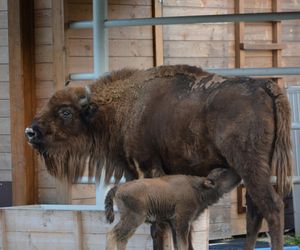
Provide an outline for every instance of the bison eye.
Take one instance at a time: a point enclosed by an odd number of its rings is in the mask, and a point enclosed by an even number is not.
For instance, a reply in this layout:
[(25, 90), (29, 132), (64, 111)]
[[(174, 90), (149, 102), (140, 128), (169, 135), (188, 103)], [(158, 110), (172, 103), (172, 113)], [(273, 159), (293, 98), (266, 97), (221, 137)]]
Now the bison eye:
[(68, 120), (72, 118), (72, 111), (69, 109), (63, 108), (59, 110), (59, 116), (65, 120)]

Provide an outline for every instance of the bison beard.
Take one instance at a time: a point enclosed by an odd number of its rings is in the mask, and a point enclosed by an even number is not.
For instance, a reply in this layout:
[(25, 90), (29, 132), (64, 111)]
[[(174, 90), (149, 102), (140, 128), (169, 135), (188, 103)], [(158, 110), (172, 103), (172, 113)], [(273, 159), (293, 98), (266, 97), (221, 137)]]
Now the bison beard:
[[(210, 170), (217, 167), (232, 168), (242, 177), (247, 189), (247, 236), (245, 249), (253, 249), (263, 216), (269, 225), (273, 249), (282, 249), (283, 239), (283, 207), (282, 196), (290, 190), (291, 185), (287, 177), (291, 175), (291, 170), (290, 107), (286, 96), (274, 82), (264, 79), (238, 78), (227, 78), (204, 72), (200, 68), (183, 65), (163, 66), (146, 70), (124, 70), (111, 73), (85, 88), (67, 88), (56, 93), (41, 113), (37, 115), (32, 125), (25, 130), (29, 141), (42, 155), (50, 173), (58, 177), (67, 176), (70, 181), (76, 180), (82, 176), (87, 165), (90, 177), (95, 176), (98, 181), (104, 168), (106, 184), (113, 175), (117, 183), (123, 175), (130, 175), (134, 178), (151, 177), (167, 174), (183, 174), (203, 176), (208, 174)], [(269, 180), (272, 174), (277, 176), (276, 193)]]

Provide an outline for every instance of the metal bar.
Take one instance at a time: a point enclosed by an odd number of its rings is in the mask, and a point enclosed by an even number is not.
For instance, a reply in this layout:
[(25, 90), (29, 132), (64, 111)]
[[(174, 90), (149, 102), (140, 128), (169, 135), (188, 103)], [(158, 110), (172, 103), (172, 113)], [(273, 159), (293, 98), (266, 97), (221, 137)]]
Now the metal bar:
[[(165, 25), (182, 24), (205, 23), (231, 22), (251, 22), (272, 21), (287, 20), (300, 19), (300, 12), (269, 12), (265, 13), (257, 13), (235, 14), (213, 15), (187, 16), (173, 17), (142, 18), (128, 19), (122, 19), (104, 20), (104, 27), (107, 28), (126, 26), (156, 25)], [(79, 21), (77, 22), (70, 22), (69, 28), (74, 29), (80, 29), (93, 28), (93, 21)]]
[[(285, 75), (300, 75), (300, 67), (285, 67), (281, 68), (252, 68), (230, 69), (204, 69), (210, 72), (215, 73), (226, 76), (264, 76)], [(81, 74), (71, 74), (70, 77), (71, 80), (88, 80), (95, 79), (95, 78), (94, 74), (90, 73), (83, 73)], [(101, 75), (105, 75), (109, 73), (104, 73)]]
[(295, 91), (300, 92), (300, 86), (295, 86), (297, 85), (293, 86), (288, 86), (287, 91), (290, 93), (295, 93)]
[(73, 73), (75, 74), (70, 74), (69, 78), (71, 78), (69, 79), (73, 81), (82, 80), (90, 80), (95, 79), (94, 74), (92, 73)]
[(93, 28), (93, 21), (85, 20), (87, 21), (81, 21), (71, 22), (69, 23), (69, 27), (67, 28), (72, 29), (89, 29)]
[(100, 77), (104, 72), (108, 71), (108, 40), (107, 31), (104, 27), (104, 22), (107, 17), (107, 1), (105, 1), (93, 0), (93, 37), (94, 59), (94, 73), (93, 77), (96, 79)]
[[(94, 205), (52, 205), (42, 204), (35, 207), (39, 208), (46, 210), (54, 210), (71, 211), (101, 211), (105, 210), (98, 207), (100, 206)], [(35, 206), (30, 206), (32, 210)], [(26, 207), (23, 208), (26, 209)], [(18, 208), (20, 209), (19, 206)]]
[(236, 14), (214, 15), (189, 16), (169, 17), (145, 18), (124, 19), (106, 20), (105, 23), (105, 28), (119, 27), (126, 26), (133, 26), (156, 25), (162, 25), (183, 24), (206, 23), (232, 22), (253, 22), (272, 21), (287, 20), (300, 19), (300, 12), (269, 12), (265, 13), (256, 13)]
[(300, 123), (292, 123), (292, 129), (295, 130), (300, 130)]
[(300, 67), (283, 67), (281, 68), (250, 68), (222, 69), (205, 69), (209, 72), (216, 73), (225, 76), (264, 76), (285, 75), (300, 75)]
[[(288, 178), (291, 178), (293, 184), (300, 184), (300, 176), (293, 176)], [(270, 182), (273, 184), (277, 183), (276, 182), (276, 176), (272, 176)]]
[[(94, 177), (90, 179), (87, 177), (85, 176), (81, 178), (75, 183), (78, 184), (96, 184), (96, 178)], [(123, 176), (119, 182), (120, 183), (125, 183), (126, 181), (126, 180)], [(115, 183), (115, 178), (113, 177), (110, 179), (110, 183), (113, 184)], [(104, 181), (102, 178), (99, 183), (104, 182)], [(100, 176), (105, 176), (105, 175), (104, 171), (103, 174)]]
[(85, 177), (79, 178), (81, 179), (77, 181), (76, 184), (95, 184), (96, 180), (95, 182), (95, 177), (94, 177), (90, 179), (88, 177), (84, 176)]

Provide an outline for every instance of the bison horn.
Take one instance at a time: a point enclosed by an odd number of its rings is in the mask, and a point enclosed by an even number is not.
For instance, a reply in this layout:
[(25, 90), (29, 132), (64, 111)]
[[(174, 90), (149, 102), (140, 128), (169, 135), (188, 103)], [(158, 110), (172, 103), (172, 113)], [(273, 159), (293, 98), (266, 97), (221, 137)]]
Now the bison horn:
[(84, 106), (88, 104), (89, 103), (89, 99), (90, 97), (91, 91), (89, 86), (85, 86), (85, 95), (81, 97), (80, 96), (79, 102), (80, 106)]

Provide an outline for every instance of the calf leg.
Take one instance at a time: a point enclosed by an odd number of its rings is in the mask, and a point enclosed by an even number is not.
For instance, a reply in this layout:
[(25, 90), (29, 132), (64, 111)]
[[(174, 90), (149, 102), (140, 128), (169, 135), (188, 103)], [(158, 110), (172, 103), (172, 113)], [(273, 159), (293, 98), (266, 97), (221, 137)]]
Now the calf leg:
[(189, 235), (191, 231), (191, 228), (189, 224), (189, 219), (186, 217), (181, 217), (170, 221), (171, 229), (172, 229), (174, 248), (176, 250), (188, 250), (193, 246), (189, 246)]
[(189, 246), (188, 250), (189, 249), (190, 250), (194, 250), (192, 243), (192, 235), (193, 227), (191, 226), (189, 231), (188, 240), (189, 244), (188, 242)]
[(111, 230), (107, 235), (106, 240), (106, 250), (115, 250), (116, 244), (115, 236), (114, 231), (115, 230)]
[(107, 243), (106, 250), (115, 250), (116, 245), (117, 246), (117, 250), (125, 250), (128, 240), (134, 233), (136, 229), (136, 228), (127, 227), (124, 223), (120, 222), (107, 234)]
[[(188, 250), (194, 250), (192, 243), (192, 226), (191, 226), (188, 233)], [(178, 245), (177, 238), (176, 229), (172, 227), (171, 226), (172, 230), (173, 242), (175, 250), (176, 249), (178, 249)]]
[(246, 222), (247, 234), (245, 243), (244, 248), (244, 250), (247, 250), (254, 249), (257, 238), (257, 235), (261, 227), (263, 217), (262, 216), (258, 209), (253, 203), (253, 202), (247, 192), (246, 194), (246, 201), (247, 209)]
[(188, 250), (189, 248), (189, 242), (188, 238), (190, 230), (189, 231), (189, 226), (185, 224), (182, 224), (177, 227), (176, 234), (177, 237), (176, 237), (178, 248), (178, 250)]
[(121, 218), (120, 220), (110, 232), (108, 233), (107, 238), (107, 245), (106, 250), (114, 250), (115, 246), (117, 246), (117, 250), (125, 250), (126, 248), (127, 243), (129, 239), (134, 233), (139, 225), (140, 225), (145, 221), (144, 216), (133, 213), (128, 212), (127, 214), (122, 216), (122, 214), (121, 213)]
[(151, 224), (151, 234), (153, 242), (153, 250), (163, 250), (164, 248), (164, 236), (167, 230), (166, 224), (162, 222), (155, 222)]
[(178, 246), (176, 226), (176, 222), (174, 221), (169, 221), (169, 223), (171, 230), (172, 234), (172, 238), (174, 249), (174, 250), (178, 250)]

